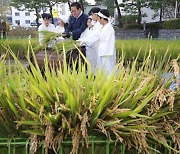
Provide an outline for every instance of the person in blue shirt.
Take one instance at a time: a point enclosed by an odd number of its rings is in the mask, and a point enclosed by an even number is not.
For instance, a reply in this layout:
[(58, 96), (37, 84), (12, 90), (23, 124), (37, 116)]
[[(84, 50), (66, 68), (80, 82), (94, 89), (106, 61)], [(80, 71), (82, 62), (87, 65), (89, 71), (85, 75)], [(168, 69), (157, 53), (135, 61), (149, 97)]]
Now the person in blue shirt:
[(71, 4), (71, 11), (72, 15), (70, 17), (67, 29), (66, 28), (64, 36), (67, 37), (73, 36), (72, 37), (73, 40), (77, 40), (79, 39), (82, 32), (84, 32), (84, 31), (87, 27), (87, 23), (88, 15), (84, 14), (81, 8), (81, 4), (77, 2), (75, 2)]

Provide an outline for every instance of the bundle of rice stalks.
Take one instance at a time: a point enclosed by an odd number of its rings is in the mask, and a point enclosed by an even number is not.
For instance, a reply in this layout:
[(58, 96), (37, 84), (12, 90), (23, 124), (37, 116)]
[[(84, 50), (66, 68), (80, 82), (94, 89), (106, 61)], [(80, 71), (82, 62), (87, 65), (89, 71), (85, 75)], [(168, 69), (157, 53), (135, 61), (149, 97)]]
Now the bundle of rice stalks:
[[(4, 135), (11, 135), (17, 136), (26, 133), (30, 135), (32, 140), (31, 152), (33, 153), (37, 150), (39, 141), (43, 141), (46, 149), (52, 149), (56, 152), (59, 150), (61, 142), (70, 136), (73, 142), (72, 153), (78, 153), (81, 140), (84, 146), (89, 147), (89, 140), (88, 136), (95, 136), (99, 137), (106, 136), (110, 141), (115, 140), (124, 144), (129, 148), (136, 148), (139, 152), (146, 153), (150, 153), (157, 151), (161, 152), (161, 146), (178, 153), (180, 149), (180, 118), (179, 90), (171, 91), (169, 87), (173, 80), (172, 78), (165, 82), (161, 76), (163, 72), (172, 71), (171, 63), (163, 61), (157, 66), (155, 66), (149, 55), (147, 59), (144, 60), (143, 65), (139, 68), (136, 67), (137, 63), (137, 57), (131, 66), (123, 67), (123, 58), (114, 71), (109, 77), (102, 71), (96, 71), (96, 78), (91, 73), (91, 68), (86, 72), (85, 66), (80, 64), (77, 72), (74, 64), (71, 70), (66, 64), (57, 70), (48, 67), (48, 59), (45, 60), (45, 69), (44, 76), (42, 75), (38, 65), (34, 65), (29, 61), (31, 71), (23, 67), (14, 55), (13, 55), (17, 63), (17, 69), (12, 72), (11, 68), (6, 68), (1, 62), (0, 69), (1, 76), (0, 99), (0, 106), (1, 110), (0, 115), (0, 130), (4, 129)], [(171, 147), (169, 141), (173, 143)], [(14, 128), (18, 125), (18, 129)]]
[(56, 39), (60, 34), (58, 33), (56, 33), (48, 31), (42, 31), (44, 37), (43, 42), (45, 44), (47, 44), (51, 42), (51, 41)]
[[(75, 41), (71, 39), (64, 39), (62, 36), (62, 34), (52, 32), (48, 31), (42, 31), (43, 35), (44, 35), (43, 44), (45, 45), (42, 45), (46, 47), (49, 45), (47, 44), (52, 44), (52, 46), (53, 44), (52, 49), (59, 49), (57, 50), (62, 51), (63, 49), (63, 44), (65, 47), (65, 51), (67, 51), (74, 48), (74, 45), (72, 44), (77, 44), (76, 41)], [(60, 38), (62, 39), (59, 39)], [(41, 48), (42, 50), (42, 47)]]

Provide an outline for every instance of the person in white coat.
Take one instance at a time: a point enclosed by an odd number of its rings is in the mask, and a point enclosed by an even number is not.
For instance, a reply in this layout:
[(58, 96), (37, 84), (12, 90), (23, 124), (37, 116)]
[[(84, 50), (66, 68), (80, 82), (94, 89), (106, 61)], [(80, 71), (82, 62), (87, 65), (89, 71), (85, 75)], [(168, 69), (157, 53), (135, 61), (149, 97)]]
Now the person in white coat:
[(92, 19), (91, 26), (92, 24), (92, 28), (90, 29), (90, 33), (85, 37), (81, 38), (83, 37), (80, 38), (81, 44), (84, 44), (86, 47), (86, 56), (89, 61), (91, 65), (92, 71), (92, 72), (94, 75), (97, 68), (97, 54), (99, 43), (100, 34), (100, 30), (102, 26), (102, 24), (101, 26), (98, 20), (98, 16), (97, 14), (100, 10), (100, 8), (98, 7), (94, 7), (89, 11), (88, 15), (89, 14)]
[[(110, 75), (116, 63), (116, 59), (115, 40), (115, 32), (111, 24), (111, 23), (108, 22), (109, 17), (109, 13), (108, 10), (104, 9), (102, 9), (98, 12), (100, 13), (96, 13), (98, 16), (98, 20), (101, 26), (100, 27), (93, 31), (96, 33), (92, 33), (91, 36), (81, 41), (81, 44), (84, 44), (88, 46), (92, 46), (98, 43), (96, 54), (97, 55), (96, 62), (97, 62), (96, 69), (102, 70), (102, 69), (109, 75)], [(93, 27), (94, 29), (94, 26)]]
[(38, 29), (39, 33), (39, 41), (40, 45), (43, 45), (43, 42), (44, 36), (42, 31), (46, 31), (55, 32), (55, 27), (52, 23), (51, 25), (51, 18), (52, 18), (50, 14), (44, 13), (42, 14), (43, 22), (39, 27)]
[[(97, 51), (98, 48), (99, 44), (99, 40), (98, 42), (100, 35), (100, 30), (102, 26), (99, 22), (98, 20), (98, 16), (97, 14), (100, 10), (100, 8), (98, 7), (94, 7), (89, 11), (89, 15), (90, 14), (92, 18), (92, 22), (93, 28), (92, 27), (93, 32), (91, 34), (85, 41), (85, 42), (88, 46), (92, 46), (92, 44)], [(97, 52), (96, 50), (96, 54)]]
[[(94, 52), (95, 54), (95, 49), (92, 45), (91, 47), (87, 45), (85, 45), (86, 49), (86, 57), (87, 59), (90, 63), (92, 71), (94, 71), (95, 67), (95, 60), (96, 58)], [(87, 26), (88, 26), (85, 30), (81, 35), (80, 37), (77, 41), (81, 42), (81, 41), (85, 40), (91, 36), (93, 31), (92, 18), (93, 17), (89, 16), (87, 22)]]
[(108, 22), (109, 17), (109, 13), (108, 10), (102, 8), (98, 14), (99, 18), (98, 20), (102, 26), (101, 30), (100, 31), (100, 40), (99, 44), (98, 51), (97, 65), (98, 69), (102, 69), (109, 75), (110, 75), (114, 68), (116, 64), (116, 58), (115, 41), (115, 33), (114, 29), (111, 24), (111, 23)]
[(65, 32), (66, 24), (67, 24), (67, 20), (66, 16), (62, 15), (59, 15), (57, 19), (58, 21), (58, 25), (56, 26), (55, 31), (56, 33), (60, 33), (61, 34)]

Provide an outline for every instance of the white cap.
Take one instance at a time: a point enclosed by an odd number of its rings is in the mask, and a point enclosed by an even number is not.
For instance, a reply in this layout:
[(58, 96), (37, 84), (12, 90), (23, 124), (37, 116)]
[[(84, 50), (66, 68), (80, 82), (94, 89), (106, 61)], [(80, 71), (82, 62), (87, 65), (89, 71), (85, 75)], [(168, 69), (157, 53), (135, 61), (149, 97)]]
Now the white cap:
[(64, 15), (60, 15), (59, 14), (58, 19), (60, 19), (65, 23), (67, 23), (67, 17)]
[(89, 17), (87, 18), (92, 20), (92, 16), (87, 16)]

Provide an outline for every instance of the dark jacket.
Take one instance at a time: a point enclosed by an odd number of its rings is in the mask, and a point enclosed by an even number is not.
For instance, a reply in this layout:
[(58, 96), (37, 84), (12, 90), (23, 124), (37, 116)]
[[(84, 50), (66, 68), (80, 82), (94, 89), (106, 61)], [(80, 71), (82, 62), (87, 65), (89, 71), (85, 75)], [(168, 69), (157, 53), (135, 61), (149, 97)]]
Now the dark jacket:
[(87, 15), (83, 13), (78, 19), (73, 16), (70, 17), (68, 26), (66, 30), (65, 31), (65, 32), (68, 36), (70, 32), (72, 32), (72, 36), (73, 40), (75, 40), (79, 39), (82, 32), (84, 32), (84, 31), (87, 27), (87, 21), (88, 17)]

